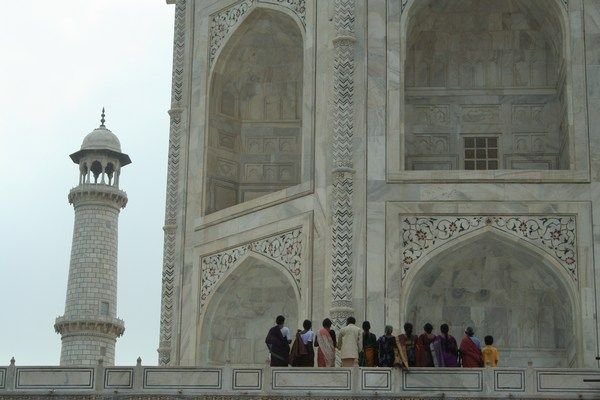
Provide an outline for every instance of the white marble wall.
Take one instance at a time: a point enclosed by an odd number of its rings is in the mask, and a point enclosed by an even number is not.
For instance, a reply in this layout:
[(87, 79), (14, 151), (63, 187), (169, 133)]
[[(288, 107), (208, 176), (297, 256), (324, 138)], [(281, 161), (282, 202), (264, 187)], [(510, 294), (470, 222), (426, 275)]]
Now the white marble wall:
[[(493, 334), (507, 353), (507, 365), (525, 367), (530, 359), (534, 365), (595, 366), (598, 349), (597, 297), (600, 278), (594, 252), (600, 244), (598, 183), (600, 136), (597, 110), (600, 105), (599, 72), (600, 5), (593, 0), (548, 1), (539, 21), (560, 20), (565, 54), (564, 79), (568, 126), (555, 129), (568, 131), (563, 147), (567, 161), (553, 170), (441, 171), (413, 171), (407, 169), (407, 121), (411, 121), (404, 98), (408, 27), (424, 1), (371, 0), (356, 2), (354, 119), (353, 158), (354, 170), (352, 262), (354, 307), (357, 320), (368, 319), (378, 335), (387, 323), (397, 328), (408, 320), (416, 324), (430, 319), (451, 324), (457, 336), (467, 322), (473, 324), (480, 335)], [(185, 174), (178, 181), (184, 193), (179, 207), (184, 219), (177, 226), (177, 263), (171, 365), (203, 365), (210, 356), (211, 334), (206, 333), (224, 301), (211, 294), (204, 305), (200, 298), (207, 279), (202, 259), (273, 238), (295, 229), (302, 229), (301, 276), (295, 292), (298, 310), (290, 313), (289, 327), (294, 329), (305, 317), (317, 322), (328, 316), (331, 303), (331, 168), (332, 122), (331, 115), (333, 48), (333, 1), (284, 2), (251, 0), (202, 2), (187, 0), (187, 26), (193, 41), (186, 42), (185, 89), (181, 104), (188, 128), (182, 147)], [(207, 214), (207, 178), (203, 169), (207, 162), (209, 85), (212, 72), (211, 46), (223, 46), (243, 19), (256, 8), (285, 13), (301, 27), (304, 48), (300, 184)], [(517, 232), (502, 232), (509, 245), (498, 242), (493, 235), (485, 239), (485, 246), (477, 246), (478, 232), (447, 242), (407, 271), (402, 263), (401, 217), (417, 215), (427, 217), (530, 217), (535, 219), (568, 215), (576, 219), (574, 250), (577, 270), (564, 267), (565, 259)], [(439, 315), (436, 307), (420, 315), (413, 306), (423, 304), (426, 276), (441, 270), (440, 291), (461, 288), (467, 292), (487, 289), (481, 282), (510, 271), (519, 285), (497, 288), (499, 297), (525, 291), (523, 301), (536, 303), (535, 310), (520, 313), (517, 321), (537, 314), (531, 330), (520, 330), (519, 322), (507, 318), (507, 327), (486, 323), (495, 317), (466, 302), (464, 310), (441, 297), (434, 303), (444, 307), (457, 307), (453, 312)], [(228, 10), (229, 6), (243, 10), (217, 42), (211, 35), (211, 18)], [(542, 291), (566, 308), (550, 324), (544, 316)], [(285, 261), (276, 258), (268, 261), (282, 286), (290, 276)], [(244, 280), (243, 268), (233, 273), (242, 263), (235, 262), (217, 283), (226, 289), (228, 276)], [(508, 2), (531, 13), (541, 12), (541, 1), (530, 7), (526, 1)], [(252, 291), (262, 275), (249, 268), (248, 287), (239, 292)], [(264, 326), (247, 330), (262, 340), (269, 327), (266, 316)], [(537, 330), (554, 332), (551, 347), (544, 335), (531, 333)], [(478, 283), (449, 276), (468, 275), (473, 270)], [(517, 356), (516, 349), (531, 349), (532, 358)], [(494, 256), (485, 263), (480, 252), (485, 249)], [(449, 13), (461, 1), (446, 0)], [(550, 280), (544, 280), (544, 268), (553, 268)], [(505, 310), (516, 305), (500, 299)], [(271, 320), (278, 312), (270, 308)], [(501, 9), (505, 0), (495, 0)], [(563, 303), (556, 297), (565, 292)]]

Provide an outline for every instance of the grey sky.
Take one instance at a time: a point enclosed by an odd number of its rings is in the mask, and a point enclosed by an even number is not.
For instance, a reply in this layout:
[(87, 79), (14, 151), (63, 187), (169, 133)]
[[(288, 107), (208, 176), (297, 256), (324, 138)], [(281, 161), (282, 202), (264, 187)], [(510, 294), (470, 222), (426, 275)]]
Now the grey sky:
[(156, 365), (158, 343), (166, 164), (168, 140), (174, 6), (166, 5), (164, 0), (20, 0), (3, 3), (0, 16), (0, 219), (3, 225), (0, 247), (0, 292), (2, 300), (2, 328), (0, 332), (0, 365), (7, 365), (13, 355), (19, 365), (57, 365), (60, 357), (60, 337), (53, 329), (54, 318), (64, 313), (64, 308), (74, 213), (67, 200), (68, 191), (77, 184), (78, 169), (67, 156), (78, 149), (84, 136), (98, 126), (101, 108), (107, 107), (106, 126), (120, 138), (123, 151), (129, 154), (133, 163), (123, 169), (120, 186), (128, 193), (129, 203), (120, 215), (118, 316), (125, 320), (125, 335), (117, 341), (116, 365), (132, 365), (139, 355), (147, 365)]

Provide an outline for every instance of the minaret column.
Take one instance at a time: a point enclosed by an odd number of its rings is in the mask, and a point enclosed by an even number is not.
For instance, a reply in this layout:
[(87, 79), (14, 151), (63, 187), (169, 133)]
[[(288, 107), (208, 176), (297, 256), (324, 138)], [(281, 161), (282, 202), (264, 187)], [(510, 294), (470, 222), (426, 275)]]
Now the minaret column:
[(100, 360), (105, 365), (114, 365), (116, 339), (124, 333), (124, 322), (117, 318), (117, 268), (118, 246), (118, 219), (120, 211), (127, 203), (127, 196), (125, 192), (118, 189), (118, 180), (108, 178), (119, 174), (121, 166), (130, 163), (129, 156), (120, 152), (120, 144), (114, 134), (104, 127), (104, 118), (100, 127), (85, 137), (80, 151), (71, 155), (74, 162), (90, 170), (90, 179), (79, 179), (79, 185), (70, 191), (68, 199), (74, 208), (75, 216), (66, 300), (64, 315), (56, 319), (55, 326), (56, 332), (61, 334), (62, 345), (60, 365), (96, 365)]

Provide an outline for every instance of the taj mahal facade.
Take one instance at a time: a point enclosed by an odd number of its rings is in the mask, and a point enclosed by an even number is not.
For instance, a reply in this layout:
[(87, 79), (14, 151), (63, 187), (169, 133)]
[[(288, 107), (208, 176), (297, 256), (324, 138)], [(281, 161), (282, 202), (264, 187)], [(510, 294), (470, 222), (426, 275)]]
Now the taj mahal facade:
[[(55, 329), (62, 335), (61, 367), (36, 372), (35, 367), (0, 367), (0, 398), (51, 390), (150, 398), (190, 395), (200, 398), (440, 398), (597, 398), (600, 392), (598, 300), (600, 293), (600, 19), (599, 0), (166, 0), (176, 7), (166, 200), (158, 366), (114, 367), (115, 342), (125, 326), (116, 313), (117, 242), (107, 244), (103, 281), (90, 282), (87, 272), (99, 267), (85, 255), (94, 251), (87, 239), (99, 232), (111, 237), (128, 196), (119, 188), (120, 169), (131, 161), (102, 123), (70, 158), (81, 168), (80, 180), (69, 196), (76, 215), (66, 313), (56, 321)], [(398, 335), (404, 322), (412, 322), (418, 330), (429, 321), (436, 329), (445, 322), (457, 339), (468, 325), (482, 335), (492, 334), (501, 353), (501, 368), (445, 371), (433, 369), (402, 371), (379, 368), (294, 369), (269, 367), (264, 335), (281, 313), (292, 330), (310, 318), (315, 328), (328, 316), (338, 330), (349, 316), (368, 321), (378, 335), (390, 324)], [(62, 387), (65, 375), (82, 384), (76, 388)]]

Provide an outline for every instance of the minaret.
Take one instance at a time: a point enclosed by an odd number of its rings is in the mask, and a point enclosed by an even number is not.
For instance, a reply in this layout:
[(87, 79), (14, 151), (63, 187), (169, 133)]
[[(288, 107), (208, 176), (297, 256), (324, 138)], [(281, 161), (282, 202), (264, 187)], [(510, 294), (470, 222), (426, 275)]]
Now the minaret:
[(96, 365), (100, 360), (105, 365), (114, 365), (115, 341), (124, 333), (124, 322), (116, 317), (117, 297), (118, 215), (127, 202), (127, 194), (119, 188), (119, 178), (122, 167), (131, 163), (129, 155), (122, 153), (118, 137), (105, 127), (105, 116), (103, 108), (100, 126), (85, 137), (80, 150), (70, 155), (73, 162), (79, 165), (79, 181), (77, 186), (70, 191), (68, 198), (74, 209), (75, 215), (68, 283), (64, 316), (57, 318), (54, 326), (57, 333), (61, 334), (62, 345), (60, 365)]

